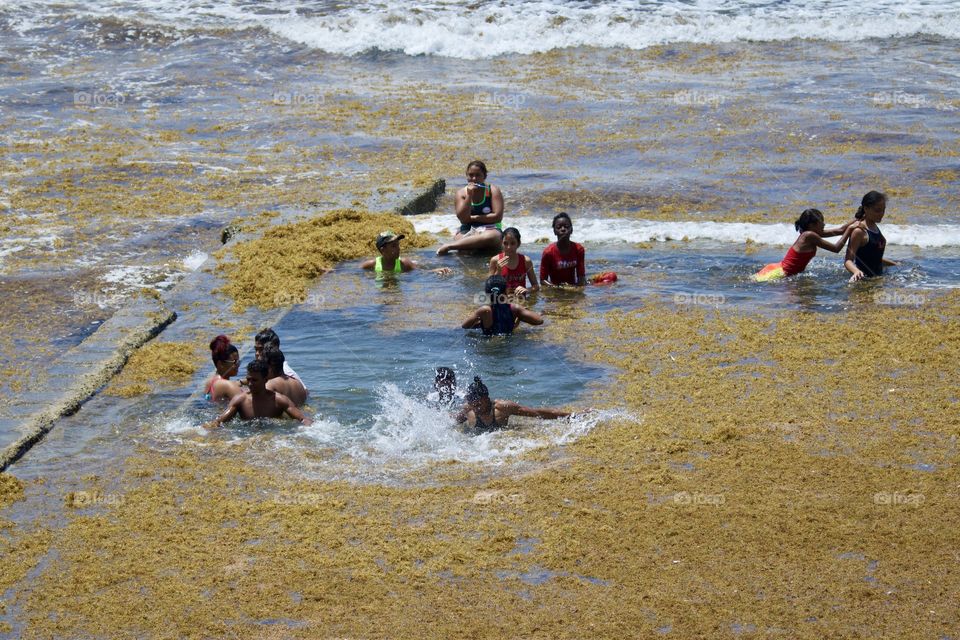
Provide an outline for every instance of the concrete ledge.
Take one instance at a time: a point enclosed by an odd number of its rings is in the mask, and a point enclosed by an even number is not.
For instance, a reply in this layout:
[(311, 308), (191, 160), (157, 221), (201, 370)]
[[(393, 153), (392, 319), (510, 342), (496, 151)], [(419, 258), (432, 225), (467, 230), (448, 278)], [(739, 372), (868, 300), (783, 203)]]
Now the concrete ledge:
[[(416, 215), (436, 211), (438, 197), (445, 193), (446, 185), (445, 180), (441, 178), (435, 180), (432, 185), (424, 189), (417, 190), (411, 189), (407, 194), (403, 204), (394, 208), (395, 212), (402, 215)], [(236, 224), (228, 224), (221, 229), (220, 238), (221, 244), (227, 244), (243, 236), (241, 226)], [(366, 203), (374, 210), (383, 205), (378, 201)], [(307, 202), (310, 207), (318, 207), (323, 204), (319, 202)]]
[(434, 211), (437, 205), (437, 198), (445, 192), (446, 185), (444, 179), (438, 179), (426, 191), (422, 192), (415, 196), (405, 204), (395, 209), (396, 212), (402, 215), (417, 215)]
[[(122, 369), (133, 352), (160, 333), (177, 318), (176, 313), (167, 309), (161, 301), (149, 298), (135, 300), (121, 309), (84, 341), (61, 356), (51, 367), (59, 379), (73, 380), (72, 384), (58, 397), (51, 399), (49, 393), (29, 392), (22, 395), (16, 403), (20, 413), (29, 416), (17, 430), (24, 435), (0, 452), (0, 472), (14, 463), (50, 432), (58, 419), (75, 413)], [(437, 198), (445, 192), (445, 180), (439, 179), (424, 190), (408, 192), (404, 204), (395, 208), (395, 212), (405, 215), (427, 213), (436, 210)], [(227, 225), (221, 230), (220, 239), (223, 245), (246, 237), (238, 225)], [(275, 324), (293, 307), (287, 305), (273, 319)], [(185, 280), (174, 287), (174, 291), (188, 285)], [(167, 292), (164, 297), (169, 298), (173, 292)], [(372, 203), (379, 207), (383, 203)]]
[(26, 395), (21, 403), (25, 412), (32, 411), (19, 430), (25, 435), (0, 451), (0, 471), (4, 470), (27, 452), (51, 430), (58, 419), (76, 413), (84, 402), (94, 395), (122, 369), (133, 352), (158, 334), (177, 318), (176, 313), (165, 308), (161, 302), (151, 299), (141, 299), (124, 307), (84, 341), (64, 354), (55, 364), (61, 375), (74, 381), (58, 398), (50, 399), (48, 395)]

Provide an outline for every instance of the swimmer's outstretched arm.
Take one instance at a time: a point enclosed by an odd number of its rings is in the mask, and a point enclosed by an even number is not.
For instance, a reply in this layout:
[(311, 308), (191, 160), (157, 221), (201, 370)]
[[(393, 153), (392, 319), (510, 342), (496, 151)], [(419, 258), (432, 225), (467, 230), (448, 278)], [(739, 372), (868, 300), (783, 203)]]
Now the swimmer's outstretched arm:
[(230, 420), (236, 415), (243, 400), (244, 394), (239, 394), (233, 398), (224, 412), (215, 419), (203, 425), (204, 428), (209, 429), (217, 428)]
[(408, 258), (401, 258), (401, 263), (404, 271), (411, 271), (415, 269), (419, 269), (440, 275), (447, 275), (453, 272), (449, 267), (429, 268), (422, 267), (416, 262)]
[(854, 219), (849, 221), (838, 227), (830, 228), (825, 228), (823, 233), (820, 235), (823, 237), (830, 237), (845, 234), (848, 229), (852, 226), (856, 225), (860, 220)]
[(837, 242), (833, 243), (826, 240), (821, 236), (811, 231), (803, 232), (806, 234), (812, 234), (810, 240), (815, 246), (838, 254), (848, 240), (852, 233), (853, 227), (848, 227), (843, 233), (842, 237)]
[(535, 417), (543, 419), (556, 419), (569, 416), (572, 413), (554, 408), (533, 408), (522, 406), (515, 402), (498, 400), (497, 403), (497, 408), (508, 416), (513, 415), (517, 415), (527, 417)]

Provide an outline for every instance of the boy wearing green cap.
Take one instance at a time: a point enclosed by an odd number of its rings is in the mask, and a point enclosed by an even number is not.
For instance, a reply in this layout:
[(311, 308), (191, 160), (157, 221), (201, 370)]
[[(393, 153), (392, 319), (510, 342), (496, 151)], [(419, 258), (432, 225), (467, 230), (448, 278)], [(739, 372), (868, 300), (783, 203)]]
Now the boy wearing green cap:
[[(406, 236), (402, 234), (396, 234), (388, 230), (380, 233), (376, 239), (376, 246), (381, 255), (376, 258), (369, 259), (361, 263), (360, 267), (364, 269), (373, 269), (378, 273), (395, 273), (408, 272), (418, 268), (418, 264), (408, 258), (401, 258), (399, 242)], [(442, 275), (450, 274), (451, 269), (444, 267), (429, 271)]]

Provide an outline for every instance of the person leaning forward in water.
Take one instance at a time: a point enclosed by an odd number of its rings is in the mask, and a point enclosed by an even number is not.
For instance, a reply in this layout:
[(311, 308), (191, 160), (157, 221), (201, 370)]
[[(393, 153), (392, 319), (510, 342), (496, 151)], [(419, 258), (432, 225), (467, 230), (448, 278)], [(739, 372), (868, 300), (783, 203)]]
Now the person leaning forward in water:
[(460, 430), (470, 435), (474, 435), (508, 428), (509, 418), (514, 415), (547, 419), (554, 419), (570, 416), (570, 412), (552, 408), (531, 408), (523, 406), (515, 402), (502, 400), (491, 400), (488, 389), (479, 377), (474, 377), (474, 381), (468, 388), (465, 398), (466, 403), (456, 418)]
[[(400, 257), (400, 240), (405, 238), (405, 234), (396, 234), (388, 230), (380, 233), (377, 237), (375, 243), (377, 249), (381, 255), (376, 258), (372, 258), (364, 261), (359, 265), (363, 269), (372, 269), (377, 273), (397, 273), (408, 272), (418, 268), (419, 264), (408, 258)], [(443, 267), (428, 270), (439, 275), (447, 275), (451, 273), (451, 269), (447, 267)]]
[(306, 425), (312, 424), (312, 420), (296, 407), (291, 399), (281, 394), (270, 390), (266, 388), (268, 368), (265, 362), (258, 360), (250, 363), (247, 368), (247, 376), (250, 392), (237, 395), (230, 402), (226, 410), (214, 420), (203, 426), (208, 429), (216, 428), (227, 422), (238, 414), (244, 421), (256, 418), (280, 418), (286, 414)]
[(283, 373), (285, 358), (282, 351), (271, 346), (267, 346), (262, 353), (262, 359), (267, 365), (268, 369), (266, 389), (279, 393), (289, 398), (298, 407), (302, 407), (305, 403), (309, 392), (300, 381)]
[(467, 185), (456, 192), (455, 200), (455, 213), (461, 224), (452, 242), (444, 244), (437, 250), (437, 255), (445, 255), (454, 250), (461, 252), (469, 251), (490, 254), (499, 252), (502, 245), (502, 236), (501, 232), (504, 207), (503, 195), (500, 188), (486, 183), (487, 169), (483, 161), (475, 160), (468, 165), (466, 171)]

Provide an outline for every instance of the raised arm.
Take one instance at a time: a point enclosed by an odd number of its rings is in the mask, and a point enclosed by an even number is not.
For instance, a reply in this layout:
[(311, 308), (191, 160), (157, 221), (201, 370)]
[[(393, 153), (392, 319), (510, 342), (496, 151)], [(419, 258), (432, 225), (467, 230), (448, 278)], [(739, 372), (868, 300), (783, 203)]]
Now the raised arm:
[(504, 209), (504, 204), (502, 192), (499, 187), (491, 186), (491, 211), (489, 214), (471, 215), (470, 218), (472, 223), (477, 224), (495, 224), (502, 221)]
[[(816, 246), (835, 253), (839, 253), (848, 240), (852, 232), (853, 227), (846, 227), (842, 236), (837, 242), (833, 243), (826, 240), (821, 236), (816, 236), (814, 241)], [(807, 233), (814, 233), (812, 232), (804, 232)]]
[(488, 276), (496, 275), (500, 275), (501, 268), (499, 264), (499, 259), (496, 255), (491, 257), (489, 262), (488, 269)]
[(854, 219), (849, 221), (838, 227), (830, 228), (825, 228), (823, 233), (821, 235), (824, 237), (830, 237), (845, 234), (851, 226), (855, 226), (860, 220)]

